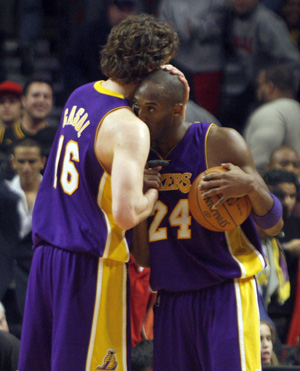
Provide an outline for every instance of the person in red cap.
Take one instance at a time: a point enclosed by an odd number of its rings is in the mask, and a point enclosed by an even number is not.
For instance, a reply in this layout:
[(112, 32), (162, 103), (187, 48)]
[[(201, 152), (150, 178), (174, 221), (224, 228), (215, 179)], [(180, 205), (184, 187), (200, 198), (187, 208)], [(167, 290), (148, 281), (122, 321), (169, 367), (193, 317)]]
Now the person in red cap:
[[(6, 154), (11, 154), (13, 146), (15, 142), (24, 138), (29, 137), (39, 142), (43, 149), (44, 154), (48, 156), (56, 131), (56, 127), (49, 125), (47, 121), (51, 113), (53, 105), (53, 90), (51, 82), (42, 78), (35, 77), (29, 80), (25, 83), (20, 101), (22, 105), (23, 114), (22, 114), (21, 119), (15, 126), (11, 128), (0, 129), (0, 150)], [(1, 95), (1, 84), (0, 86), (0, 97)]]
[(15, 82), (11, 81), (5, 81), (0, 84), (0, 136), (2, 130), (11, 127), (13, 127), (20, 122), (21, 114), (22, 116), (22, 111), (21, 98), (23, 90), (21, 85)]

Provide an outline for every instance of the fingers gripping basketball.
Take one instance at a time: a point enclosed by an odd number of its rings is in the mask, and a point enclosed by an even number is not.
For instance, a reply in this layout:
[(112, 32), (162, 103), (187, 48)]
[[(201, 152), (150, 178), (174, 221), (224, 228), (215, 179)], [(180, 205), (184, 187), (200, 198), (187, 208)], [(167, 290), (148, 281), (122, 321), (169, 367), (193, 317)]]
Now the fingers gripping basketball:
[(222, 205), (216, 209), (211, 208), (221, 196), (217, 195), (203, 198), (202, 195), (203, 191), (199, 187), (202, 181), (202, 177), (207, 174), (215, 172), (224, 172), (228, 170), (220, 166), (216, 167), (213, 167), (206, 170), (197, 176), (192, 185), (189, 194), (189, 205), (192, 215), (197, 222), (206, 228), (215, 231), (226, 231), (231, 230), (242, 224), (250, 214), (252, 206), (250, 200), (247, 196), (229, 199)]

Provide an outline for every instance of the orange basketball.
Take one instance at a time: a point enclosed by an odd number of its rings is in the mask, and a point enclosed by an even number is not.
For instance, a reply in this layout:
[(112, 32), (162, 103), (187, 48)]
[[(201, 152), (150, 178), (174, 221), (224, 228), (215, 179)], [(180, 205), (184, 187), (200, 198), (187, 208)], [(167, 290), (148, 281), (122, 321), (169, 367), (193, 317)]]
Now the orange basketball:
[(201, 183), (201, 178), (207, 174), (217, 172), (226, 172), (227, 170), (220, 166), (216, 166), (208, 169), (198, 175), (192, 184), (188, 197), (189, 201), (189, 205), (192, 215), (199, 224), (208, 229), (219, 232), (232, 230), (243, 223), (250, 214), (252, 207), (250, 200), (247, 196), (227, 200), (225, 203), (216, 209), (212, 209), (212, 205), (215, 204), (220, 197), (219, 195), (203, 198), (202, 195), (203, 191), (198, 187)]

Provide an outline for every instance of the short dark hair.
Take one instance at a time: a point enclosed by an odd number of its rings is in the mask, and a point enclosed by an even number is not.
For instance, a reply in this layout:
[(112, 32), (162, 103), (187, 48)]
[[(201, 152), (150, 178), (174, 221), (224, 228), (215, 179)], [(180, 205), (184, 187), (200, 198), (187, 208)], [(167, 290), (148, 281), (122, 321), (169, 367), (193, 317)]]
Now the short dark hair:
[(298, 183), (297, 178), (292, 172), (280, 169), (271, 169), (273, 170), (269, 170), (264, 173), (263, 178), (265, 182), (268, 186), (277, 186), (278, 184), (285, 183), (291, 183), (298, 187)]
[(150, 82), (151, 84), (158, 85), (163, 89), (163, 94), (172, 105), (174, 105), (178, 103), (182, 103), (184, 98), (185, 90), (184, 84), (180, 81), (178, 75), (173, 74), (167, 70), (159, 69), (152, 72), (146, 76), (142, 83)]
[(146, 14), (135, 15), (129, 16), (117, 25), (113, 27), (109, 35), (108, 40), (101, 52), (101, 71), (108, 77), (122, 84), (138, 83), (151, 71), (157, 69), (176, 55), (179, 43), (179, 39), (177, 34), (172, 27), (172, 26), (165, 22), (157, 20), (154, 16)]
[(36, 77), (34, 78), (28, 79), (24, 85), (23, 90), (23, 95), (26, 96), (28, 92), (30, 85), (34, 83), (44, 83), (50, 86), (50, 87), (53, 92), (53, 86), (51, 81), (40, 77)]
[(37, 141), (29, 137), (25, 137), (25, 138), (19, 140), (14, 143), (13, 148), (13, 154), (15, 150), (15, 148), (22, 147), (35, 147), (39, 148), (42, 157), (43, 155), (43, 150), (41, 144)]
[(131, 371), (145, 371), (147, 368), (152, 367), (153, 363), (153, 340), (143, 340), (136, 344), (136, 346), (132, 349), (131, 356)]
[(267, 81), (271, 81), (277, 88), (283, 92), (292, 93), (296, 92), (295, 91), (295, 80), (293, 72), (290, 68), (284, 65), (278, 65), (266, 69), (265, 72), (265, 78)]

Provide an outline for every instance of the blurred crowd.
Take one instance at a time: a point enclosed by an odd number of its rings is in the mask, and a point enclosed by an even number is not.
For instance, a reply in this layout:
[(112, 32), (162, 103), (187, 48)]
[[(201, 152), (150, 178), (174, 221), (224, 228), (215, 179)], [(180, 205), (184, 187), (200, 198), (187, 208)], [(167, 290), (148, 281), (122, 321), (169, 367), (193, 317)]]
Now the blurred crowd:
[[(257, 277), (262, 323), (262, 359), (264, 365), (300, 365), (300, 260), (300, 194), (299, 190), (300, 160), (300, 0), (102, 0), (26, 0), (12, 1), (0, 0), (0, 220), (0, 369), (15, 370), (21, 332), (26, 290), (32, 255), (31, 218), (35, 200), (58, 124), (48, 123), (56, 99), (53, 82), (38, 75), (37, 42), (45, 32), (45, 21), (50, 14), (57, 22), (46, 33), (51, 36), (51, 49), (59, 61), (63, 91), (63, 100), (80, 85), (105, 78), (100, 69), (100, 52), (112, 27), (131, 14), (145, 12), (171, 23), (179, 35), (180, 41), (179, 52), (171, 63), (183, 71), (190, 84), (190, 100), (187, 106), (187, 121), (209, 122), (235, 129), (243, 135), (253, 156), (254, 163), (271, 191), (278, 196), (283, 205), (285, 226), (277, 238), (268, 238), (258, 229), (268, 265)], [(152, 308), (155, 298), (149, 287), (149, 270), (137, 266), (133, 259), (130, 264), (131, 292), (132, 346), (139, 346), (132, 357), (140, 362), (133, 370), (151, 370), (152, 332)], [(12, 79), (5, 67), (5, 41), (13, 34), (17, 41), (20, 64), (20, 79)], [(11, 363), (11, 368), (1, 367), (6, 352), (4, 344), (9, 344), (14, 350), (5, 364)]]

